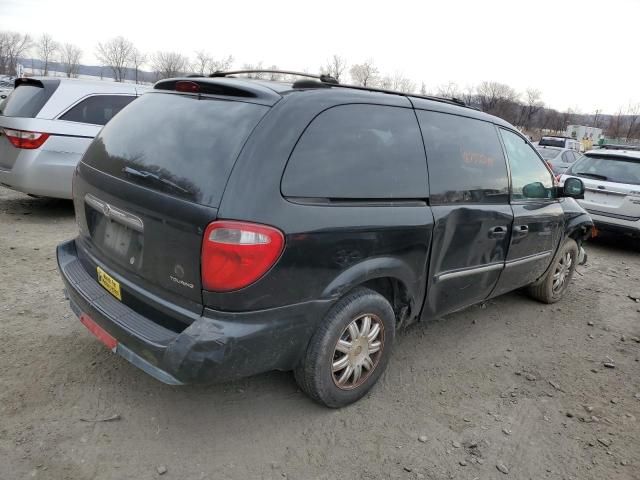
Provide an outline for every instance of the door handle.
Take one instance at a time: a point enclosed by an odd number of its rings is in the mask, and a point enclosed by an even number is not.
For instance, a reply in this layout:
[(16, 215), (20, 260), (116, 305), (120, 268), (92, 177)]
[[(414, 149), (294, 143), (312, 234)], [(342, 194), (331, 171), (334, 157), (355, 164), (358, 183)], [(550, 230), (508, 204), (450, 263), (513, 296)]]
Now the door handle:
[(507, 227), (505, 226), (498, 226), (491, 228), (489, 231), (489, 238), (496, 238), (496, 239), (505, 237), (508, 231)]
[(527, 235), (529, 233), (529, 229), (528, 225), (519, 225), (514, 228), (514, 236), (518, 237), (522, 237)]

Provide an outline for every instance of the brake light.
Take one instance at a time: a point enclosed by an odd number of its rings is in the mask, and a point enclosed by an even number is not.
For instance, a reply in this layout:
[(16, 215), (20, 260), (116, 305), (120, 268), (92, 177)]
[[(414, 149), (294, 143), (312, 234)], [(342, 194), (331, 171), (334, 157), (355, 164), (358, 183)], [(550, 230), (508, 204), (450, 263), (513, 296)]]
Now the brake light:
[(201, 272), (203, 289), (207, 290), (223, 292), (235, 290), (248, 286), (260, 278), (276, 263), (284, 247), (284, 237), (281, 231), (269, 226), (235, 221), (213, 221), (205, 231), (201, 254)]
[(14, 147), (24, 149), (37, 149), (49, 138), (49, 134), (47, 133), (17, 130), (5, 128), (2, 130)]
[(179, 92), (186, 92), (195, 93), (200, 91), (200, 85), (194, 82), (190, 81), (178, 81), (175, 86), (175, 90)]

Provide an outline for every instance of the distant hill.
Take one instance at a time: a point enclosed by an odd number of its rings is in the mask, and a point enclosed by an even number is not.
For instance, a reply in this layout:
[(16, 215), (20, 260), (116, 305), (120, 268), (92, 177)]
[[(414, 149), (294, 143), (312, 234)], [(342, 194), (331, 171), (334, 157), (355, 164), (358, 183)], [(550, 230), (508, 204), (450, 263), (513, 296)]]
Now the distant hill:
[[(107, 79), (114, 77), (110, 68), (108, 67), (81, 64), (79, 67), (79, 76), (89, 76)], [(42, 70), (44, 64), (41, 60), (29, 58), (22, 58), (18, 60), (24, 67), (33, 71), (34, 73)], [(155, 73), (141, 70), (137, 73), (139, 82), (155, 83), (156, 79)], [(64, 73), (64, 69), (63, 65), (57, 62), (49, 62), (49, 70), (52, 72)], [(129, 67), (126, 71), (125, 79), (132, 81), (135, 79), (135, 70)]]

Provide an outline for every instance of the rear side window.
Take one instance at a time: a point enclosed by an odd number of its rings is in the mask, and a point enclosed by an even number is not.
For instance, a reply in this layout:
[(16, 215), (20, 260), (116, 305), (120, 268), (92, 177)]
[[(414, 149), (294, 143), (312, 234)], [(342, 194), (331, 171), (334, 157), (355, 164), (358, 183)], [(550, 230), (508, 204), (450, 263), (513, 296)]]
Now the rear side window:
[(2, 105), (0, 113), (5, 116), (28, 118), (35, 118), (36, 116), (52, 95), (59, 85), (59, 81), (48, 82), (46, 85), (38, 81), (31, 81), (33, 82), (19, 84), (11, 93)]
[(418, 110), (417, 114), (424, 139), (429, 169), (429, 179), (432, 204), (471, 203), (508, 203), (508, 173), (500, 142), (494, 125), (483, 121), (442, 113)]
[(83, 156), (83, 162), (113, 176), (181, 198), (217, 208), (230, 172), (241, 149), (253, 129), (268, 110), (265, 106), (242, 102), (213, 99), (209, 97), (164, 93), (147, 93), (132, 103), (102, 129)]
[(99, 125), (104, 125), (123, 108), (137, 97), (130, 95), (96, 95), (84, 99), (60, 117), (61, 120)]
[(313, 120), (301, 137), (290, 158), (282, 180), (282, 192), (285, 196), (333, 198), (338, 199), (424, 198), (428, 197), (426, 160), (417, 122), (413, 110), (396, 107), (360, 104), (336, 106), (323, 112)]

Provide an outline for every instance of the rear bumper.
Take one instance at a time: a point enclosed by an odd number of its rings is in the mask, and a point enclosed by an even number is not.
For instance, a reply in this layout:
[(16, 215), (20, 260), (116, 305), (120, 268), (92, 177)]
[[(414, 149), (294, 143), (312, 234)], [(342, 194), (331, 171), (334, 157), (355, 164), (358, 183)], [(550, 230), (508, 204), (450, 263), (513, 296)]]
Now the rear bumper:
[(629, 234), (637, 236), (640, 236), (640, 220), (633, 221), (612, 216), (598, 214), (591, 211), (589, 211), (590, 215), (592, 218), (597, 229), (616, 233)]
[(304, 352), (317, 324), (333, 301), (314, 301), (266, 310), (236, 313), (222, 312), (205, 309), (204, 314), (181, 332), (170, 330), (137, 313), (110, 295), (84, 268), (77, 255), (75, 241), (70, 241), (57, 246), (57, 258), (59, 267), (72, 308), (77, 315), (84, 313), (118, 341), (115, 351), (132, 363), (157, 379), (167, 384), (210, 383), (248, 376), (272, 370), (289, 370), (294, 368)]
[(57, 152), (42, 150), (21, 150), (13, 165), (10, 169), (0, 167), (0, 184), (21, 192), (34, 195), (68, 199), (72, 199), (72, 179), (75, 167), (80, 159), (80, 155), (75, 153)]

